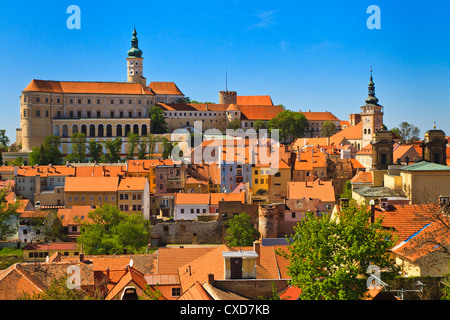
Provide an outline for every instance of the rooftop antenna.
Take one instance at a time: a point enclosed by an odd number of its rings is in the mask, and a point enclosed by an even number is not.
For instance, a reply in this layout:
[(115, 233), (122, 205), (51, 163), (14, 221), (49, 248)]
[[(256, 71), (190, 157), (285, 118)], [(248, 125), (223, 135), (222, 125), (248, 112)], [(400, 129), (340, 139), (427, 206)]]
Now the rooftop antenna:
[(226, 91), (228, 91), (228, 90), (227, 81), (228, 83), (227, 78), (227, 69), (226, 71)]

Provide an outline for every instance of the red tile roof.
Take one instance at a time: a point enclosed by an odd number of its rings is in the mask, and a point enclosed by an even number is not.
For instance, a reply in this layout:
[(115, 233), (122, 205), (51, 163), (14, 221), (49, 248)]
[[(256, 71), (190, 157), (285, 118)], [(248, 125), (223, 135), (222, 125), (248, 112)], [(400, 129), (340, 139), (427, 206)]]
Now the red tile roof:
[(335, 193), (332, 181), (325, 181), (318, 179), (312, 182), (306, 181), (300, 181), (288, 182), (287, 189), (287, 199), (298, 199), (305, 198), (320, 199), (323, 203), (330, 202), (335, 202)]
[(119, 177), (67, 177), (65, 184), (65, 192), (116, 192), (118, 188), (119, 182)]
[(238, 107), (241, 112), (241, 119), (246, 120), (270, 120), (275, 117), (280, 113), (285, 110), (280, 106), (255, 105), (238, 105)]
[(270, 96), (266, 95), (267, 96), (237, 96), (237, 104), (240, 105), (274, 105)]
[(350, 183), (372, 183), (372, 172), (359, 171), (350, 181), (352, 182)]
[(28, 86), (22, 91), (27, 92), (37, 92), (73, 94), (97, 94), (128, 95), (151, 95), (155, 94), (151, 90), (140, 83), (122, 82), (85, 82), (63, 81), (32, 80)]
[(150, 82), (149, 87), (155, 94), (160, 95), (179, 95), (183, 96), (183, 94), (180, 90), (176, 85), (175, 83), (171, 82)]
[(310, 112), (312, 111), (307, 112), (299, 111), (300, 113), (304, 114), (307, 120), (310, 121), (341, 121), (335, 115), (330, 112)]

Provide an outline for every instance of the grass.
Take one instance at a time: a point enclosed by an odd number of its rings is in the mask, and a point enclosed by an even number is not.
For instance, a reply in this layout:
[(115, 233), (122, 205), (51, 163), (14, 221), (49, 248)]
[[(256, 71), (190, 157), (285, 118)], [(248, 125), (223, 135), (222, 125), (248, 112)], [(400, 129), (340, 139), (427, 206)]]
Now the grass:
[(22, 250), (21, 249), (13, 248), (2, 248), (4, 249), (0, 250), (0, 255), (3, 256), (20, 256), (20, 258), (23, 254)]

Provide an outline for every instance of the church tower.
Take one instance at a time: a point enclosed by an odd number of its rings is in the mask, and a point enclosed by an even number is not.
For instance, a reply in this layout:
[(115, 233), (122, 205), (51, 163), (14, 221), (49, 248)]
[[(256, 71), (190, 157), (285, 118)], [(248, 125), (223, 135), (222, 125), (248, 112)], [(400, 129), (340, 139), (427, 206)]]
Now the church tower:
[(146, 80), (143, 75), (143, 60), (142, 56), (143, 52), (139, 49), (138, 45), (138, 41), (136, 29), (134, 27), (133, 36), (131, 41), (132, 47), (128, 52), (127, 65), (127, 76), (128, 82), (142, 83), (146, 87)]
[(379, 131), (383, 129), (383, 106), (379, 105), (378, 102), (379, 101), (375, 96), (375, 86), (373, 80), (372, 73), (372, 69), (370, 72), (370, 80), (368, 90), (368, 98), (365, 100), (366, 104), (360, 108), (361, 119), (362, 127), (362, 142), (361, 148), (363, 148), (369, 144), (372, 140), (374, 134)]

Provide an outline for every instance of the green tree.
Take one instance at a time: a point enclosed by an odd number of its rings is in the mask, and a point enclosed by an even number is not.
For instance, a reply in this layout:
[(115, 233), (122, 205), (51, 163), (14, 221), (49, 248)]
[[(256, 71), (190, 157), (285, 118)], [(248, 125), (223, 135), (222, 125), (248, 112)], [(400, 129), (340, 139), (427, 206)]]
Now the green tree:
[(40, 229), (42, 234), (45, 238), (46, 243), (49, 239), (57, 239), (63, 241), (69, 240), (68, 239), (64, 232), (64, 228), (61, 221), (55, 212), (48, 212), (42, 220), (41, 227)]
[(145, 138), (146, 144), (148, 145), (149, 151), (149, 159), (152, 159), (156, 149), (157, 144), (163, 140), (159, 137), (153, 134), (149, 133)]
[(335, 123), (332, 121), (327, 120), (327, 121), (324, 122), (321, 129), (322, 135), (322, 136), (327, 137), (329, 137), (335, 134), (337, 130), (336, 129)]
[(228, 127), (228, 129), (236, 130), (241, 128), (241, 123), (239, 119), (233, 119), (233, 120), (229, 122)]
[(45, 291), (34, 294), (24, 292), (22, 296), (17, 300), (51, 300), (55, 301), (82, 300), (95, 300), (100, 299), (96, 296), (90, 296), (87, 292), (80, 290), (74, 289), (70, 289), (67, 284), (68, 276), (64, 276), (53, 280), (49, 287)]
[(410, 144), (414, 141), (415, 141), (419, 140), (420, 130), (419, 128), (407, 122), (401, 122), (398, 127), (394, 127), (394, 128), (389, 131), (391, 131), (396, 134), (399, 138), (401, 143)]
[(304, 136), (305, 130), (309, 127), (308, 122), (306, 118), (303, 113), (294, 112), (289, 110), (285, 110), (269, 121), (268, 126), (269, 131), (275, 130), (279, 130), (280, 139), (284, 142), (293, 140)]
[(157, 134), (163, 134), (167, 132), (168, 130), (167, 124), (165, 121), (164, 113), (162, 109), (157, 106), (155, 106), (150, 109), (151, 128), (152, 133)]
[(29, 155), (29, 159), (30, 165), (48, 165), (50, 164), (57, 165), (61, 164), (62, 158), (62, 154), (60, 150), (61, 144), (61, 139), (57, 136), (52, 135), (46, 137), (43, 144), (37, 148), (37, 146), (33, 148)]
[(143, 251), (147, 246), (149, 238), (150, 232), (149, 226), (147, 221), (145, 221), (141, 213), (134, 213), (130, 215), (125, 214), (115, 207), (105, 203), (102, 207), (98, 207), (89, 213), (88, 217), (91, 221), (84, 221), (81, 228), (81, 233), (77, 240), (83, 247), (84, 253), (97, 255), (102, 254), (121, 254), (125, 248), (135, 253)]
[(254, 129), (258, 132), (262, 129), (267, 129), (267, 124), (266, 122), (259, 119), (260, 120), (257, 120), (254, 124)]
[(276, 252), (289, 260), (288, 273), (291, 278), (291, 285), (301, 288), (302, 292), (300, 296), (301, 300), (358, 300), (364, 298), (367, 293), (368, 265), (377, 266), (383, 271), (382, 280), (392, 279), (396, 275), (398, 270), (394, 262), (389, 259), (389, 250), (395, 243), (390, 232), (382, 227), (382, 220), (378, 219), (372, 223), (370, 219), (370, 209), (365, 206), (359, 206), (352, 202), (339, 212), (336, 219), (332, 219), (328, 214), (322, 218), (316, 217), (311, 213), (307, 213), (306, 217), (294, 228), (295, 233), (287, 249)]
[(24, 161), (22, 157), (20, 156), (18, 157), (13, 161), (12, 160), (12, 165), (17, 166), (22, 166), (24, 163)]
[(147, 145), (147, 141), (144, 136), (139, 142), (138, 147), (138, 151), (137, 155), (138, 159), (145, 159), (146, 157), (147, 152), (146, 152), (148, 144)]
[(17, 217), (18, 215), (17, 211), (20, 207), (19, 201), (17, 200), (13, 203), (9, 203), (6, 199), (8, 192), (6, 188), (2, 188), (0, 191), (0, 240), (6, 237), (11, 236), (16, 232), (15, 226), (11, 224), (11, 221), (14, 216)]
[(134, 157), (135, 151), (138, 146), (140, 142), (140, 138), (139, 135), (130, 132), (128, 135), (128, 159), (133, 159)]
[(161, 140), (163, 145), (163, 151), (162, 155), (163, 159), (167, 159), (171, 158), (172, 152), (173, 149), (176, 144), (175, 144), (171, 142), (165, 137), (164, 136)]
[(111, 163), (116, 162), (120, 160), (120, 155), (122, 144), (123, 143), (121, 138), (118, 137), (113, 140), (109, 141), (104, 141), (104, 144), (107, 151), (107, 153), (105, 156), (105, 162), (109, 162)]
[(84, 133), (73, 133), (71, 137), (71, 145), (69, 149), (71, 152), (71, 156), (69, 159), (73, 160), (75, 162), (85, 163), (86, 153), (86, 145), (87, 141), (86, 137)]
[(350, 181), (346, 181), (345, 185), (343, 189), (343, 191), (340, 195), (340, 198), (343, 198), (352, 199), (352, 185)]
[(242, 213), (236, 215), (230, 219), (226, 223), (226, 232), (225, 243), (231, 247), (244, 246), (252, 246), (254, 241), (260, 238), (260, 234), (258, 230), (254, 226), (251, 221), (251, 217), (246, 213)]
[(101, 162), (103, 154), (103, 144), (98, 142), (94, 140), (90, 140), (89, 143), (89, 150), (90, 160), (97, 163)]
[(6, 148), (10, 142), (10, 140), (6, 135), (6, 131), (5, 129), (1, 129), (0, 132), (0, 148)]

